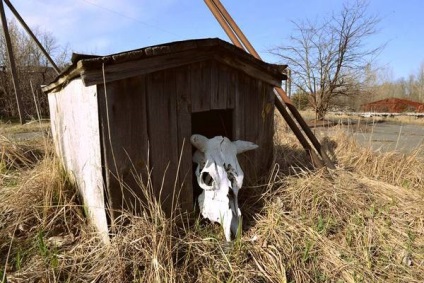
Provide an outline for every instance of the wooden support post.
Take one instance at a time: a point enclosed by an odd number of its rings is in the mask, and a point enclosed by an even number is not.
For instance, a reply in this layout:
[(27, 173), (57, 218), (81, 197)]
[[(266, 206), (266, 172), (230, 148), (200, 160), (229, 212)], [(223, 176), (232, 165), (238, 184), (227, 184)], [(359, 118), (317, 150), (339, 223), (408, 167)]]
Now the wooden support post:
[(4, 0), (4, 1), (15, 16), (18, 20), (22, 26), (34, 41), (39, 48), (46, 57), (58, 75), (60, 74), (60, 70), (55, 63), (43, 46), (38, 40), (31, 30), (17, 11), (14, 7), (9, 0)]
[[(231, 31), (234, 33), (230, 38), (234, 44), (240, 47), (240, 45), (244, 46), (244, 49), (256, 58), (261, 60), (259, 55), (250, 43), (241, 30), (221, 3), (220, 0), (204, 0), (212, 12), (226, 32)], [(279, 87), (275, 87), (274, 89), (281, 99), (284, 104), (285, 104), (301, 127), (305, 134), (324, 161), (327, 167), (334, 170), (336, 168), (327, 155), (325, 151), (323, 151), (319, 142), (288, 97), (285, 91)], [(287, 115), (283, 115), (282, 109), (279, 109), (284, 118), (294, 132), (306, 151), (311, 152), (311, 148), (304, 137), (303, 134), (294, 122), (289, 114), (284, 111)], [(226, 27), (223, 26), (226, 22)], [(314, 159), (313, 155), (310, 156)], [(316, 165), (317, 163), (312, 160)], [(317, 158), (318, 156), (314, 153)]]
[(23, 106), (21, 96), (19, 89), (18, 81), (15, 62), (11, 43), (10, 36), (8, 29), (7, 20), (5, 14), (3, 3), (3, 0), (0, 0), (0, 16), (3, 29), (3, 31), (6, 43), (8, 57), (12, 76), (12, 80), (17, 104), (18, 111), (20, 122), (22, 125), (24, 123), (23, 112)]
[(313, 164), (316, 168), (320, 168), (324, 167), (324, 163), (323, 162), (312, 148), (292, 118), (281, 101), (277, 97), (275, 100), (275, 106), (286, 121), (290, 128), (293, 132), (301, 144), (302, 146), (310, 157)]

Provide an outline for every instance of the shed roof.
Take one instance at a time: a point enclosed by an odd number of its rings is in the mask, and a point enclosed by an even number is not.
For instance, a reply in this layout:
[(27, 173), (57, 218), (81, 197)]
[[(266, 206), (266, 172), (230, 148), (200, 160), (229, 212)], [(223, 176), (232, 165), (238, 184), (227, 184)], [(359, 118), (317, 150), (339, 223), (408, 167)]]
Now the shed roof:
[(207, 38), (174, 42), (153, 46), (138, 49), (105, 56), (77, 54), (73, 54), (70, 66), (66, 69), (48, 85), (43, 87), (43, 91), (47, 93), (63, 87), (70, 81), (76, 78), (80, 77), (85, 85), (88, 86), (121, 79), (138, 75), (145, 74), (170, 68), (177, 67), (197, 62), (209, 60), (215, 60), (231, 66), (251, 76), (259, 79), (276, 86), (281, 86), (281, 80), (285, 80), (286, 77), (283, 72), (287, 65), (281, 65), (269, 64), (257, 59), (243, 50), (227, 42), (217, 38)]

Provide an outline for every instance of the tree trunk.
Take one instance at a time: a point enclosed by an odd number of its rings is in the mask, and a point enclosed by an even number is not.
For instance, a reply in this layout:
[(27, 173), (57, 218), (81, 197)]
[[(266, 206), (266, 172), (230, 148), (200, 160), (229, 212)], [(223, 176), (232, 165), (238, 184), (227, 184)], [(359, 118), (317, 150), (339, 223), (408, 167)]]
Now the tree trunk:
[(322, 105), (317, 105), (317, 107), (315, 109), (316, 116), (316, 120), (320, 120), (318, 121), (324, 120), (325, 115), (327, 111)]

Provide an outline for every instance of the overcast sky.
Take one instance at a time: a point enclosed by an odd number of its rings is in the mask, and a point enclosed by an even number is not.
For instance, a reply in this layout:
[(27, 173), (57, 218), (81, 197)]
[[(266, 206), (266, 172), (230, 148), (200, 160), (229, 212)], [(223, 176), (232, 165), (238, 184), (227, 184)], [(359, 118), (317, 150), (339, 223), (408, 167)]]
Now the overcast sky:
[[(37, 27), (52, 34), (61, 46), (68, 44), (72, 52), (104, 55), (174, 41), (198, 38), (218, 37), (228, 41), (225, 34), (202, 0), (33, 0), (10, 0), (30, 27)], [(220, 0), (227, 9), (265, 61), (272, 63), (282, 63), (267, 53), (268, 50), (281, 44), (288, 38), (293, 28), (291, 21), (317, 18), (330, 15), (332, 11), (340, 10), (343, 0)], [(378, 59), (378, 64), (387, 67), (393, 71), (393, 80), (402, 77), (407, 78), (409, 74), (417, 72), (420, 64), (424, 62), (424, 0), (370, 0), (369, 12), (373, 15), (378, 15), (381, 19), (379, 34), (370, 39), (369, 46), (376, 46), (387, 42), (387, 46)], [(11, 14), (7, 13), (10, 20)]]

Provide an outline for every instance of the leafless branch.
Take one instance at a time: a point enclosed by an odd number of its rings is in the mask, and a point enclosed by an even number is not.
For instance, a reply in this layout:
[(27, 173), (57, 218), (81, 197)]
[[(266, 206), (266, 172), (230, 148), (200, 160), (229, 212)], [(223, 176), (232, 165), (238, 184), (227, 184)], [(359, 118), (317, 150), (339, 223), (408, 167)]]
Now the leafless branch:
[(317, 114), (318, 118), (323, 118), (334, 96), (349, 95), (359, 91), (365, 68), (380, 52), (384, 48), (384, 44), (370, 48), (366, 45), (367, 39), (378, 32), (377, 28), (380, 21), (378, 17), (368, 14), (368, 2), (363, 0), (357, 0), (353, 2), (346, 2), (338, 13), (333, 13), (331, 17), (322, 19), (316, 22), (306, 21), (293, 22), (294, 30), (288, 43), (274, 49), (271, 53), (280, 57), (282, 62), (289, 65), (292, 71), (292, 82), (299, 91), (310, 94), (310, 99)]

